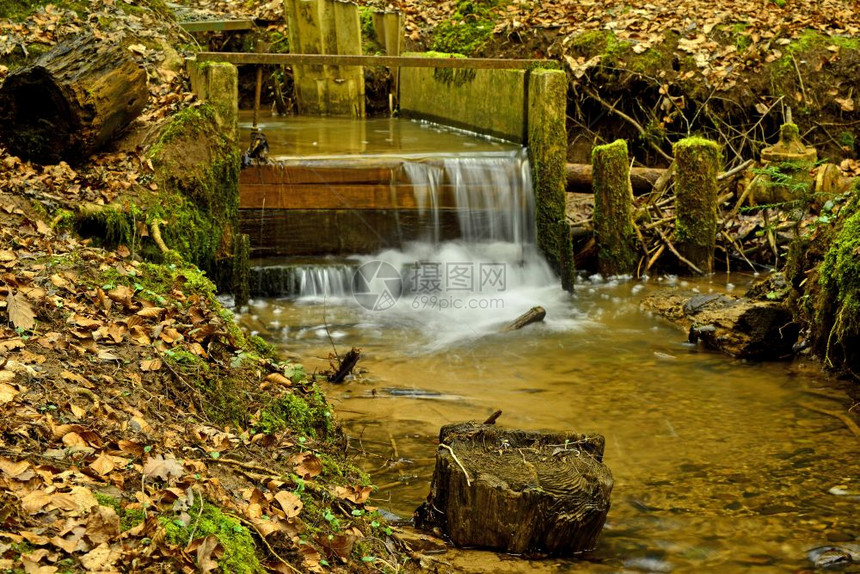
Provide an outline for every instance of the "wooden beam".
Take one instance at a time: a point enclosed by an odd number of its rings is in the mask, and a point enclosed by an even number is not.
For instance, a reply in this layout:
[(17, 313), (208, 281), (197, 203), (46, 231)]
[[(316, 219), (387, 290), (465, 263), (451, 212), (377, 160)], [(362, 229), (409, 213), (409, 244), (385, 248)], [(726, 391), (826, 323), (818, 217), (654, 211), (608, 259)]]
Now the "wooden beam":
[(199, 52), (197, 56), (197, 62), (226, 62), (238, 65), (328, 65), (351, 66), (381, 66), (394, 68), (403, 67), (452, 68), (487, 69), (527, 69), (544, 66), (557, 66), (553, 60), (481, 58), (437, 58), (410, 56), (377, 56), (355, 55), (318, 54), (243, 53), (235, 52)]
[(234, 20), (214, 20), (192, 21), (180, 22), (179, 25), (188, 32), (207, 32), (236, 31), (251, 30), (257, 27), (254, 21), (249, 19), (238, 19)]

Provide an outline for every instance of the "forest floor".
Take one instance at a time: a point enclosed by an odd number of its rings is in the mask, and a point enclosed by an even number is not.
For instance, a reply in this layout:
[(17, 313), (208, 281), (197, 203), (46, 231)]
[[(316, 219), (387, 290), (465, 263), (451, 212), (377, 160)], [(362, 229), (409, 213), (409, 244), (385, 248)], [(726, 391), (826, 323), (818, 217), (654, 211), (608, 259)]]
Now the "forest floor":
[[(39, 6), (19, 0), (0, 1), (0, 78), (86, 28), (122, 43), (148, 72), (150, 103), (124, 146), (93, 156), (82, 166), (32, 164), (0, 152), (0, 570), (48, 573), (123, 569), (245, 572), (396, 571), (424, 560), (408, 550), (374, 508), (369, 478), (349, 464), (345, 441), (313, 379), (295, 362), (279, 360), (264, 343), (239, 332), (208, 279), (191, 265), (143, 262), (134, 243), (105, 248), (79, 235), (71, 215), (80, 204), (122, 204), (140, 187), (154, 186), (147, 134), (177, 112), (195, 104), (180, 59), (198, 43), (179, 29), (161, 4), (103, 0)], [(576, 2), (572, 0), (491, 2), (465, 1), (369, 3), (374, 8), (397, 8), (405, 13), (409, 49), (433, 49), (481, 55), (552, 57), (563, 62), (573, 83), (570, 126), (586, 135), (571, 135), (572, 160), (581, 139), (598, 144), (606, 134), (627, 130), (640, 146), (634, 151), (641, 163), (652, 163), (677, 137), (700, 128), (723, 133), (729, 161), (736, 165), (770, 143), (790, 101), (808, 136), (828, 147), (845, 175), (860, 175), (857, 140), (860, 135), (860, 91), (857, 84), (860, 15), (853, 0), (789, 0), (774, 2)], [(246, 3), (197, 0), (186, 4), (217, 17), (258, 17), (275, 39), (285, 35), (279, 0), (255, 8)], [(607, 109), (586, 91), (605, 86), (609, 98), (633, 120), (598, 126)], [(705, 126), (701, 121), (733, 106), (741, 109)], [(628, 94), (644, 85), (641, 99)], [(819, 212), (805, 219), (821, 225)]]

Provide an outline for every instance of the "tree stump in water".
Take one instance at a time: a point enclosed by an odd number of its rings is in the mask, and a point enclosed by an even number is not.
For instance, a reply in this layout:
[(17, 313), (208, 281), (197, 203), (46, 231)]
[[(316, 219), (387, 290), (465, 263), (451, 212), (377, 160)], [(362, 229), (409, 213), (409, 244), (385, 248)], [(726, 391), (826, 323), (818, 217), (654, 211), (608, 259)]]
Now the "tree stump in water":
[(585, 435), (573, 433), (545, 433), (504, 429), (470, 422), (447, 425), (442, 428), (431, 490), (427, 500), (415, 513), (416, 526), (426, 529), (440, 528), (457, 546), (481, 546), (514, 553), (543, 552), (554, 554), (570, 554), (594, 549), (608, 512), (613, 481), (610, 471), (602, 462), (604, 439), (601, 435)]
[(62, 159), (73, 160), (84, 158), (111, 139), (141, 113), (148, 100), (146, 72), (130, 58), (122, 44), (103, 41), (85, 34), (59, 45), (39, 58), (33, 65), (11, 72), (0, 89), (0, 136), (11, 153), (41, 163), (54, 163)]

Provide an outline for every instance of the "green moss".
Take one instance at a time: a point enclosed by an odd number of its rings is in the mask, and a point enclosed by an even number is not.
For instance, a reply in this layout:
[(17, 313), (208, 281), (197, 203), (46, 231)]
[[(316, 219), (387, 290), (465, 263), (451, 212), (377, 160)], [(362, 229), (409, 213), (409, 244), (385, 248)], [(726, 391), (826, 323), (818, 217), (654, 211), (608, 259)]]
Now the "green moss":
[(334, 425), (330, 408), (321, 392), (314, 386), (309, 394), (302, 396), (291, 392), (274, 399), (262, 409), (258, 422), (254, 425), (257, 431), (272, 434), (288, 428), (295, 434), (322, 438), (332, 436), (334, 432)]
[(121, 531), (124, 532), (133, 528), (144, 522), (146, 518), (146, 511), (142, 508), (126, 508), (121, 514)]
[(34, 13), (46, 5), (51, 4), (57, 7), (74, 11), (80, 14), (85, 14), (88, 10), (88, 5), (84, 2), (79, 2), (72, 0), (0, 0), (0, 18), (6, 18), (19, 21)]
[(636, 248), (636, 237), (632, 222), (632, 202), (629, 189), (629, 171), (627, 142), (623, 140), (617, 140), (613, 143), (595, 147), (592, 152), (593, 183), (595, 199), (594, 218), (595, 237), (597, 242), (600, 273), (611, 275), (634, 273), (638, 259)]
[[(826, 361), (832, 365), (839, 364), (855, 369), (860, 361), (856, 353), (856, 346), (860, 338), (860, 210), (855, 199), (854, 205), (844, 208), (850, 213), (828, 249), (819, 270), (819, 292), (816, 319), (818, 333), (821, 340)], [(855, 185), (855, 193), (860, 192), (860, 185)]]
[(102, 493), (95, 492), (95, 497), (99, 504), (99, 505), (107, 507), (114, 509), (119, 517), (122, 513), (122, 507), (121, 502), (118, 498)]
[(251, 335), (248, 339), (248, 341), (252, 347), (260, 356), (265, 358), (274, 359), (277, 357), (277, 348), (258, 335)]
[(716, 203), (717, 199), (717, 182), (716, 178), (721, 162), (721, 148), (716, 142), (698, 137), (691, 137), (679, 141), (673, 146), (677, 167), (675, 236), (683, 255), (706, 273), (711, 271), (713, 266), (713, 255), (717, 225)]
[(451, 20), (445, 21), (438, 25), (434, 32), (434, 41), (432, 47), (433, 51), (456, 53), (467, 55), (472, 55), (482, 48), (490, 38), (495, 25), (493, 19), (493, 9), (499, 2), (495, 0), (460, 0), (457, 5), (457, 9), (453, 15)]
[(248, 529), (236, 519), (223, 513), (219, 508), (207, 503), (203, 504), (202, 512), (200, 512), (200, 500), (186, 512), (191, 521), (187, 525), (176, 518), (165, 516), (159, 518), (169, 542), (183, 548), (187, 546), (193, 533), (195, 539), (215, 534), (224, 549), (224, 554), (219, 564), (223, 572), (233, 574), (257, 574), (265, 571), (257, 558), (255, 543)]

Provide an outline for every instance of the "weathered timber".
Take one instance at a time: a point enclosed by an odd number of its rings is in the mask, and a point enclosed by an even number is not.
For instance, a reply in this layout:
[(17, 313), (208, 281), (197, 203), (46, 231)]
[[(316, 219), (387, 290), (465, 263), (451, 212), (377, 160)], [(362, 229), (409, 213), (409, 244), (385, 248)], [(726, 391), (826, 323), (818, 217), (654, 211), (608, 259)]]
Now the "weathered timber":
[[(566, 166), (566, 183), (568, 192), (580, 192), (590, 191), (592, 187), (593, 177), (593, 168), (591, 164), (586, 164), (568, 163)], [(666, 170), (662, 168), (629, 167), (630, 181), (634, 194), (643, 194), (651, 192), (658, 179), (664, 174)]]
[(252, 30), (257, 27), (253, 20), (247, 19), (233, 19), (229, 20), (208, 20), (179, 22), (179, 26), (188, 32), (210, 32), (233, 31), (243, 31)]
[(416, 56), (383, 56), (332, 54), (299, 54), (220, 52), (201, 52), (196, 55), (199, 62), (227, 62), (236, 65), (283, 65), (287, 66), (306, 65), (320, 66), (325, 65), (352, 66), (380, 66), (394, 68), (403, 67), (426, 68), (496, 69), (529, 69), (543, 65), (552, 65), (551, 61), (530, 59), (470, 58), (431, 58)]
[(608, 512), (613, 481), (611, 473), (603, 463), (604, 440), (603, 436), (572, 433), (545, 433), (517, 430), (504, 430), (492, 425), (482, 425), (472, 422), (446, 425), (441, 430), (431, 491), (426, 502), (416, 510), (415, 517), (417, 527), (429, 530), (437, 527), (459, 546), (481, 546), (514, 553), (543, 552), (554, 554), (571, 554), (594, 549)]
[(720, 169), (721, 153), (719, 145), (713, 141), (693, 137), (678, 141), (674, 146), (676, 166), (676, 208), (675, 237), (679, 254), (706, 274), (713, 272), (717, 225), (718, 184), (717, 177)]
[(565, 172), (567, 145), (565, 122), (568, 83), (564, 73), (558, 70), (536, 69), (528, 73), (527, 125), (527, 142), (532, 169), (536, 210), (537, 243), (550, 265), (560, 277), (562, 286), (566, 291), (573, 291), (575, 274), (573, 249), (569, 227), (566, 221)]
[(733, 297), (729, 295), (682, 293), (671, 291), (660, 291), (645, 299), (642, 304), (643, 309), (652, 311), (674, 323), (686, 332), (689, 342), (700, 342), (708, 348), (721, 351), (736, 357), (758, 360), (780, 359), (792, 355), (800, 328), (793, 320), (792, 315), (784, 302)]
[(518, 330), (530, 324), (543, 321), (546, 315), (544, 307), (536, 306), (520, 316), (512, 322), (504, 327), (502, 331), (509, 331)]
[(592, 159), (594, 171), (593, 190), (595, 198), (594, 209), (594, 227), (596, 243), (598, 251), (598, 268), (604, 276), (634, 273), (637, 261), (635, 232), (632, 219), (632, 193), (630, 184), (627, 145), (624, 140), (617, 140), (610, 144), (594, 147), (592, 154)]
[(361, 354), (360, 349), (353, 348), (346, 353), (340, 361), (336, 370), (333, 374), (329, 376), (329, 381), (333, 383), (342, 383), (348, 375), (350, 375), (355, 367), (360, 358)]
[(54, 163), (60, 160), (74, 161), (83, 159), (112, 139), (140, 114), (147, 102), (148, 94), (145, 70), (134, 62), (120, 43), (101, 40), (90, 35), (81, 35), (59, 45), (39, 58), (34, 64), (10, 73), (0, 89), (0, 136), (11, 153), (39, 163)]
[[(361, 26), (358, 6), (352, 3), (329, 0), (285, 0), (284, 5), (291, 49), (306, 54), (315, 54), (327, 58), (345, 55), (360, 56), (362, 52), (361, 39)], [(362, 64), (336, 62), (331, 60), (293, 62), (294, 82), (299, 113), (353, 117), (363, 117), (365, 113), (365, 88)], [(240, 62), (221, 59), (235, 64)], [(284, 64), (284, 61), (269, 63)]]

